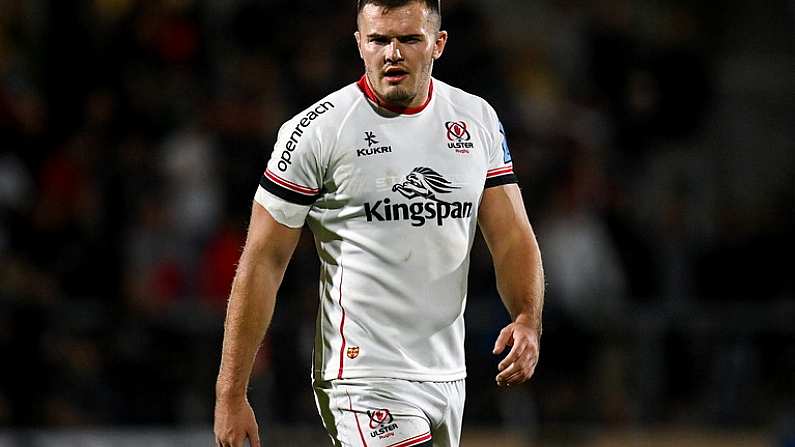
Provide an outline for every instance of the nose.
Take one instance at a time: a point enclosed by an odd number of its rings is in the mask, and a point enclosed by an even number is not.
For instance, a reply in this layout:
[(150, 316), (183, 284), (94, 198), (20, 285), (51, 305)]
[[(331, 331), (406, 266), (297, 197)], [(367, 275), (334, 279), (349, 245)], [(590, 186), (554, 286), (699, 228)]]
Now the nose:
[(393, 39), (387, 48), (386, 55), (386, 61), (392, 63), (404, 60), (400, 48), (399, 43), (397, 39)]

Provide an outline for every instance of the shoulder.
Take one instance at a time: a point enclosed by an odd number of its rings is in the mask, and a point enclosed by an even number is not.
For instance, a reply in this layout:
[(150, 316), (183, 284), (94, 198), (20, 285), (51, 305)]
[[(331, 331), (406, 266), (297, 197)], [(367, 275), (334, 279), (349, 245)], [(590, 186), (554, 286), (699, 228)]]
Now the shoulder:
[(457, 111), (464, 114), (472, 116), (482, 122), (491, 123), (497, 120), (497, 115), (495, 110), (486, 100), (481, 97), (441, 81), (434, 78), (434, 93), (438, 95), (438, 99), (444, 102)]
[(283, 124), (281, 131), (287, 131), (292, 132), (296, 129), (302, 131), (319, 130), (323, 128), (336, 128), (340, 123), (349, 113), (352, 108), (357, 104), (361, 97), (355, 84), (350, 84), (319, 100), (295, 115)]

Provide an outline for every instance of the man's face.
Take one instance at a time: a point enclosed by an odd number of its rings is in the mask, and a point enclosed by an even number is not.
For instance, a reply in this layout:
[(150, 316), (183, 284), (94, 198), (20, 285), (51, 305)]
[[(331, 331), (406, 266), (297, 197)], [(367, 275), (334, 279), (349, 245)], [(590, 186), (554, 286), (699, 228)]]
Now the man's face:
[(374, 91), (382, 99), (391, 104), (407, 107), (415, 107), (421, 105), (427, 97), (428, 86), (434, 60), (441, 56), (447, 39), (447, 32), (437, 30), (438, 25), (432, 13), (420, 2), (413, 2), (405, 6), (386, 10), (382, 7), (367, 3), (358, 17), (358, 30), (355, 35), (360, 55), (364, 62), (367, 76)]

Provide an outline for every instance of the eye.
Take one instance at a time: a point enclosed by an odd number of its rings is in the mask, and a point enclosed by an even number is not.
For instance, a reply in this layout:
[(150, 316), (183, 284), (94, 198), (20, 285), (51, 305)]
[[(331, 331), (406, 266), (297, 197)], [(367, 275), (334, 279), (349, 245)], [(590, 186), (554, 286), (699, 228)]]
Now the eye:
[(371, 39), (370, 37), (370, 42), (375, 44), (378, 45), (386, 45), (390, 42), (389, 41), (386, 37), (372, 37)]
[(403, 43), (417, 43), (421, 41), (421, 39), (415, 36), (410, 36), (406, 37), (401, 37), (399, 40)]

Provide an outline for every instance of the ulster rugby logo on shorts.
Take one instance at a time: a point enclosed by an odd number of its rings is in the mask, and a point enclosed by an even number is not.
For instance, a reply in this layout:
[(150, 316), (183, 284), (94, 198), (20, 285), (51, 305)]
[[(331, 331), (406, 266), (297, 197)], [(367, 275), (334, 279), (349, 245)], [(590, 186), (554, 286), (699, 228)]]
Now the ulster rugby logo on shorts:
[(396, 436), (394, 431), (399, 428), (398, 424), (393, 422), (394, 420), (389, 409), (385, 409), (369, 410), (368, 409), (367, 414), (370, 420), (369, 422), (369, 426), (371, 430), (370, 435), (373, 438), (384, 439)]
[(381, 426), (388, 425), (392, 423), (394, 418), (391, 414), (390, 410), (386, 409), (379, 409), (375, 410), (368, 410), (367, 413), (370, 420), (369, 424), (371, 429), (375, 429)]
[(357, 358), (360, 352), (360, 348), (357, 346), (347, 347), (347, 352), (346, 354), (348, 358), (353, 359)]
[(446, 136), (449, 141), (448, 147), (456, 150), (457, 153), (466, 154), (470, 153), (469, 149), (474, 148), (474, 144), (470, 142), (471, 138), (466, 122), (462, 121), (449, 121), (445, 123), (446, 131)]

